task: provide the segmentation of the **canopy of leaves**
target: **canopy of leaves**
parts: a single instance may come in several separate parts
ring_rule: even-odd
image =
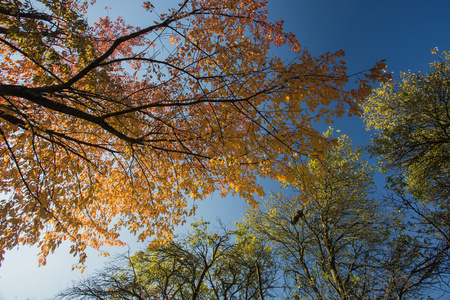
[[[368,128],[376,129],[372,150],[374,154],[378,155],[388,168],[403,176],[410,192],[416,197],[422,199],[432,199],[436,204],[448,202],[450,194],[450,83],[450,56],[444,52],[445,59],[431,64],[432,71],[428,74],[414,73],[405,73],[401,75],[403,81],[399,82],[392,80],[381,85],[379,89],[375,90],[364,104],[364,116]]]
[[[428,255],[428,249],[417,247],[417,241],[427,236],[414,232],[416,228],[401,215],[390,210],[381,200],[373,199],[374,185],[373,180],[374,170],[361,159],[362,151],[358,149],[353,149],[347,136],[341,136],[336,146],[328,152],[324,160],[314,159],[309,162],[309,170],[316,179],[311,186],[311,192],[305,194],[299,185],[293,185],[297,192],[296,196],[286,197],[280,194],[274,195],[270,201],[266,202],[263,211],[249,211],[246,221],[258,237],[273,244],[274,251],[280,258],[280,263],[284,271],[285,287],[288,299],[413,299],[428,292],[428,288],[441,281],[440,274],[441,270]]]
[[[384,170],[388,175],[388,187],[392,193],[390,200],[398,209],[407,212],[407,217],[410,221],[409,229],[414,228],[408,238],[421,253],[414,260],[414,267],[409,263],[401,267],[422,270],[426,269],[437,274],[449,274],[450,224],[449,206],[450,170],[450,109],[450,55],[445,51],[439,61],[430,64],[431,70],[428,74],[414,73],[401,73],[401,83],[392,80],[383,84],[375,90],[363,105],[365,119],[368,129],[376,129],[370,149],[371,153],[378,157]]]
[[[235,223],[236,230],[227,230],[224,226],[218,231],[209,231],[207,222],[196,222],[188,235],[157,247],[150,247],[130,257],[126,256],[94,275],[76,283],[58,295],[59,299],[313,299],[383,299],[387,300],[418,299],[433,290],[441,288],[448,282],[448,260],[442,256],[436,256],[434,250],[435,241],[414,222],[410,222],[408,211],[402,212],[394,211],[381,204],[384,198],[378,200],[372,199],[373,185],[373,169],[361,160],[362,150],[352,148],[349,139],[342,135],[333,150],[328,152],[324,161],[312,160],[309,164],[310,172],[318,176],[307,195],[311,198],[306,202],[301,189],[295,197],[273,196],[261,211],[249,211],[244,223]]]
[[[145,251],[140,251],[129,257],[125,257],[94,275],[74,284],[74,286],[60,293],[58,299],[187,299],[191,300],[208,299],[239,299],[244,300],[269,298],[274,288],[278,266],[274,263],[271,253],[270,248],[250,237],[244,226],[238,230],[230,231],[223,228],[218,232],[210,232],[206,222],[197,222],[192,225],[193,230],[189,236],[155,248],[149,248]]]
[[[265,194],[257,180],[258,176],[284,180],[292,167],[303,168],[301,157],[322,155],[328,141],[312,128],[312,122],[342,116],[348,108],[349,114],[360,114],[358,104],[370,91],[369,81],[380,75],[383,64],[379,63],[367,73],[357,77],[358,87],[350,90],[345,88],[348,78],[341,51],[313,57],[298,43],[293,34],[283,32],[282,22],[270,23],[267,19],[267,2],[262,0],[185,0],[165,14],[152,14],[152,5],[146,2],[142,6],[155,21],[143,29],[127,25],[123,19],[112,20],[106,16],[91,26],[82,16],[90,6],[84,1],[13,0],[0,2],[0,170],[0,192],[9,196],[0,201],[0,261],[6,249],[22,244],[37,244],[42,249],[40,263],[65,239],[72,243],[71,252],[84,262],[86,247],[121,244],[118,231],[124,229],[139,235],[140,241],[152,235],[169,238],[174,228],[196,209],[187,206],[186,198],[201,199],[217,190],[237,193],[255,207],[254,194]],[[269,47],[286,45],[298,56],[292,63],[284,63],[281,59],[268,56]]]

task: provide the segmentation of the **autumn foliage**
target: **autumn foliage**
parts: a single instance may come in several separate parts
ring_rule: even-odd
[[[71,252],[84,262],[86,248],[120,244],[119,231],[124,229],[137,234],[141,240],[152,235],[169,238],[174,227],[195,210],[187,205],[187,196],[197,201],[219,189],[223,195],[234,192],[255,206],[254,194],[265,194],[257,182],[258,177],[282,179],[294,165],[302,169],[302,157],[323,154],[328,142],[310,125],[317,121],[328,121],[345,113],[360,114],[358,104],[370,91],[369,81],[380,75],[383,64],[379,63],[365,74],[354,75],[358,84],[356,89],[345,89],[348,78],[341,51],[313,57],[298,42],[293,34],[283,32],[281,21],[270,23],[267,18],[267,2],[259,0],[186,0],[163,15],[153,14],[150,2],[142,4],[152,19],[147,28],[134,28],[121,19],[102,18],[94,24],[88,23],[84,15],[90,4],[74,0],[10,0],[0,2],[0,171],[0,190],[4,197],[0,202],[0,260],[6,250],[21,244],[37,244],[41,249],[41,263],[65,239],[72,244]],[[268,54],[272,45],[289,47],[297,56],[290,64]]]

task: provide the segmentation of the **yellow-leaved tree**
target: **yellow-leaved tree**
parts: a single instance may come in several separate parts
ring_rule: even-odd
[[[283,31],[281,22],[270,23],[267,18],[267,2],[262,0],[184,0],[164,14],[152,14],[153,5],[143,2],[143,9],[157,19],[144,28],[129,27],[123,19],[102,18],[91,26],[83,16],[91,3],[75,0],[13,0],[0,2],[0,170],[0,191],[4,196],[0,203],[0,261],[6,250],[21,244],[38,245],[41,249],[41,263],[65,239],[72,244],[71,252],[85,262],[85,248],[120,244],[119,231],[124,229],[139,235],[141,241],[152,235],[169,238],[175,225],[182,223],[186,216],[193,213],[193,207],[187,207],[186,198],[201,199],[217,190],[223,194],[236,193],[255,206],[254,195],[265,193],[257,181],[257,177],[282,178],[293,167],[302,168],[301,157],[322,155],[329,142],[310,126],[314,121],[328,121],[345,113],[360,114],[358,104],[370,91],[369,83],[381,74],[382,62],[355,77],[358,82],[356,89],[345,88],[348,78],[341,51],[314,57],[301,47],[294,35]],[[297,58],[289,64],[267,54],[272,45],[290,47]]]

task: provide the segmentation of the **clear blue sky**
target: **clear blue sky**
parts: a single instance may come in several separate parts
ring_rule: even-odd
[[[371,68],[375,62],[383,59],[387,60],[388,70],[397,76],[400,71],[427,72],[429,63],[435,59],[430,50],[436,46],[441,50],[450,50],[450,1],[446,0],[275,0],[269,0],[269,16],[272,20],[279,19],[285,20],[285,30],[293,32],[304,47],[308,48],[313,55],[318,55],[328,51],[343,49],[346,53],[345,59],[350,72],[355,72]],[[63,246],[53,255],[48,258],[48,265],[37,269],[36,249],[24,247],[8,252],[0,272],[0,300],[45,299],[54,296],[57,291],[80,277],[79,271],[71,272],[71,265],[76,262],[68,253],[68,247]],[[245,206],[242,200],[235,198],[222,199],[217,196],[211,196],[199,205],[198,216],[203,215],[205,219],[213,221],[217,216],[228,222],[239,219]],[[148,20],[139,9],[141,1],[135,0],[98,1],[101,8],[107,5],[111,6],[108,12],[109,16],[122,15],[129,21],[144,26]],[[365,144],[370,135],[365,130],[362,121],[356,118],[350,119],[346,118],[337,122],[333,127],[349,134],[355,144]],[[101,266],[105,259],[98,258],[95,252],[91,252],[88,261],[88,273]],[[144,248],[143,244],[131,244],[132,251]],[[288,55],[283,51],[279,50],[275,53],[280,56]],[[118,253],[126,252],[121,248],[114,250]],[[107,13],[101,9],[96,14]],[[267,187],[272,190],[276,185]],[[157,0],[152,1],[158,7]],[[178,1],[170,0],[171,4]]]

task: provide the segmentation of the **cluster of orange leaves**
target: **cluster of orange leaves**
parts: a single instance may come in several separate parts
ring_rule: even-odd
[[[0,168],[2,172],[0,191],[6,196],[0,202],[0,260],[6,250],[21,244],[37,244],[41,249],[41,263],[66,239],[72,244],[71,252],[84,262],[86,247],[98,248],[104,245],[122,245],[118,232],[124,229],[136,234],[143,240],[153,235],[170,239],[173,228],[194,212],[195,207],[188,207],[187,198],[199,200],[219,189],[222,195],[235,192],[253,206],[257,206],[254,195],[264,196],[263,188],[257,183],[259,176],[289,181],[292,168],[303,168],[303,157],[323,155],[330,141],[312,128],[312,122],[329,121],[346,113],[359,115],[358,105],[370,91],[369,81],[380,76],[384,64],[378,64],[359,80],[359,88],[345,89],[348,79],[341,52],[314,57],[301,47],[293,34],[284,32],[281,21],[274,23],[268,21],[267,2],[259,0],[185,0],[145,28],[134,28],[121,19],[102,18],[91,27],[82,17],[88,5],[85,1],[42,1],[47,20],[26,2],[15,1],[2,7],[12,13],[0,13],[0,27],[8,28],[7,33],[0,33]],[[289,64],[267,54],[272,45],[289,47],[296,55],[295,61]],[[143,8],[150,12],[155,8],[145,1]]]

